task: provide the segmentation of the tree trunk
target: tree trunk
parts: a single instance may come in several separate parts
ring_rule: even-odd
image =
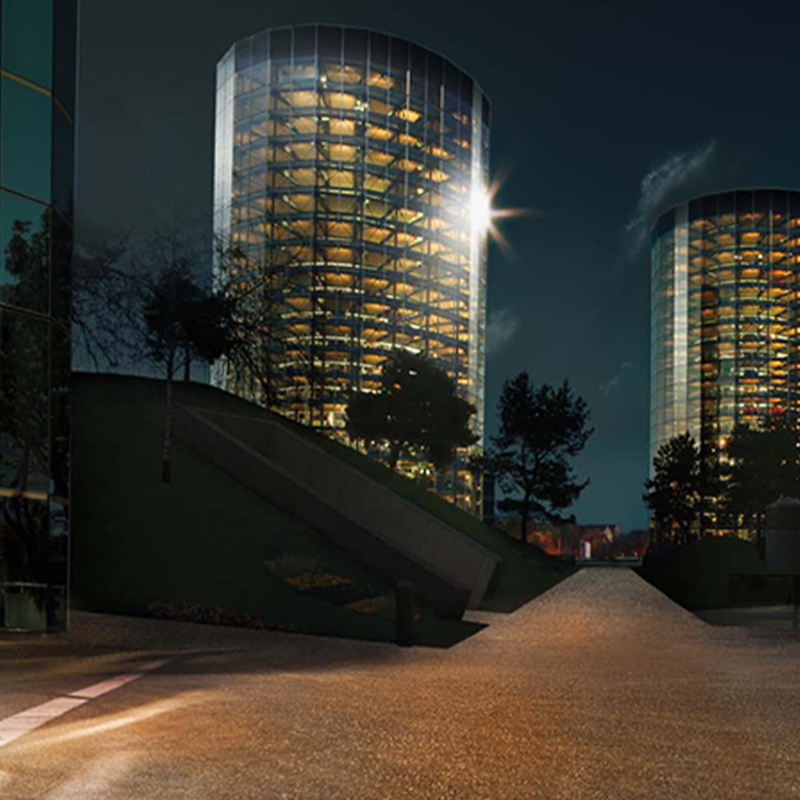
[[[184,353],[185,357],[184,362],[184,382],[190,382],[190,367],[191,363],[190,352],[190,347],[187,341],[185,345]]]
[[[165,425],[164,430],[162,454],[162,470],[161,481],[169,483],[171,480],[170,444],[172,417],[172,380],[174,357],[174,350],[171,350],[168,357],[167,368],[167,404]]]
[[[527,545],[528,542],[527,537],[527,529],[529,513],[527,498],[523,502],[520,518],[521,520],[521,534],[520,539],[522,543]]]

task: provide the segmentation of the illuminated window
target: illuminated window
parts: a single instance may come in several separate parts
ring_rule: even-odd
[[[472,128],[472,118],[482,119],[482,97],[474,111],[436,107],[444,94],[426,73],[427,58],[408,65],[410,73],[387,74],[378,64],[366,30],[363,61],[345,62],[328,63],[328,55],[313,52],[315,37],[294,38],[293,55],[275,49],[257,78],[246,71],[234,75],[220,95],[218,131],[226,130],[229,108],[239,115],[233,129],[234,152],[228,155],[219,141],[215,193],[217,232],[244,244],[247,259],[258,258],[262,269],[282,269],[296,281],[284,301],[285,349],[274,365],[276,409],[300,421],[334,431],[343,423],[344,406],[341,397],[356,383],[363,389],[378,390],[380,364],[393,346],[428,353],[448,370],[465,396],[481,405],[483,396],[485,300],[471,296],[470,275],[478,275],[477,292],[485,287],[485,243],[476,251],[472,245],[469,225],[473,175],[486,173],[487,148],[477,146],[482,127]],[[464,508],[475,507],[470,475],[461,462],[450,490]],[[247,374],[230,374],[228,387],[262,403]],[[424,94],[431,105],[423,110],[417,87],[429,84]],[[410,75],[412,100],[405,99],[406,75]],[[449,64],[441,74],[457,78],[458,72]],[[268,96],[263,84],[269,75],[273,85]],[[482,408],[475,426],[482,430]],[[309,365],[317,365],[318,373],[308,373]]]

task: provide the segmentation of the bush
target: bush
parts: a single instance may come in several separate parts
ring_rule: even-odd
[[[159,619],[214,625],[218,625],[265,630],[273,630],[287,632],[298,632],[296,626],[289,623],[271,622],[255,618],[246,613],[239,613],[217,607],[213,608],[182,602],[177,605],[163,602],[154,602],[149,605],[147,611],[149,616]]]

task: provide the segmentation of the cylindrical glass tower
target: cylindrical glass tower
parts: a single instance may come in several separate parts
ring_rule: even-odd
[[[66,627],[69,541],[69,422],[71,277],[76,51],[78,0],[0,0],[0,345],[0,629],[57,630]]]
[[[287,277],[279,322],[264,352],[260,378],[268,374],[270,399],[266,403],[264,381],[221,360],[211,369],[214,384],[335,435],[344,425],[348,394],[354,390],[378,390],[381,364],[392,348],[403,348],[431,356],[453,376],[463,396],[478,408],[474,426],[482,440],[484,421],[486,267],[485,197],[488,178],[489,103],[477,83],[443,57],[408,42],[363,29],[314,25],[267,31],[235,43],[217,66],[215,233],[243,249],[240,279],[252,268]],[[462,458],[461,468],[437,479],[439,492],[477,513],[478,500]]]
[[[772,189],[734,191],[702,197],[680,205],[661,216],[653,229],[651,261],[651,388],[650,469],[659,447],[673,437],[689,431],[700,445],[704,461],[712,464],[723,456],[727,438],[737,423],[758,427],[769,413],[786,413],[796,425],[798,406],[798,359],[800,335],[796,294],[800,285],[800,192]],[[712,532],[717,532],[712,514],[709,518]]]

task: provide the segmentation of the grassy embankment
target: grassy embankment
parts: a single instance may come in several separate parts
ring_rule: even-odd
[[[73,581],[75,605],[80,608],[144,615],[155,602],[174,607],[186,603],[259,619],[285,629],[382,640],[393,639],[391,588],[366,570],[347,553],[288,516],[174,439],[172,448],[173,480],[169,485],[160,482],[160,444],[164,410],[163,381],[77,373],[73,384]],[[487,607],[507,611],[556,582],[564,573],[542,568],[534,558],[518,554],[518,544],[348,448],[287,422],[302,434],[419,503],[509,559],[496,597]],[[202,406],[258,416],[264,413],[260,408],[202,384],[176,385],[176,399]],[[449,645],[480,628],[474,624],[440,621],[424,609],[416,632],[419,643]]]
[[[394,472],[382,464],[342,444],[283,417],[275,417],[283,424],[349,465],[413,503],[505,559],[505,569],[494,597],[485,603],[484,610],[509,612],[550,588],[575,570],[557,559],[549,556],[535,545],[524,545],[430,492],[417,483]],[[263,416],[265,412],[259,407],[204,384],[191,384],[180,387],[187,403],[194,403],[214,410]]]

